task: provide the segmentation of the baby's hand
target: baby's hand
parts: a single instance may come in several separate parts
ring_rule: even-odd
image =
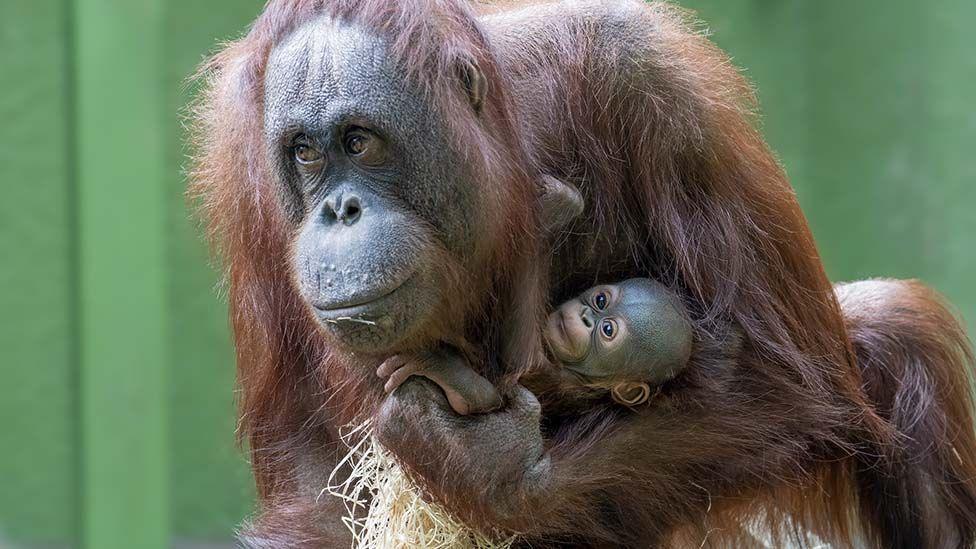
[[[452,350],[440,349],[413,355],[396,355],[389,358],[381,364],[376,373],[380,378],[387,378],[383,389],[389,394],[412,376],[422,376],[428,378],[442,388],[452,408],[460,415],[488,412],[501,407],[502,399],[494,386],[486,379],[475,372],[460,354]]]
[[[425,353],[421,355],[394,355],[383,362],[376,371],[377,376],[381,378],[386,378],[384,389],[386,393],[391,393],[412,375],[423,375],[422,371],[428,368],[429,364]]]

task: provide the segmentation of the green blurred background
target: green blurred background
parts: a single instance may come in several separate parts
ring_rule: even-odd
[[[193,91],[184,80],[219,41],[237,37],[260,8],[260,0],[3,0],[0,46],[0,336],[0,547],[162,548],[231,546],[234,526],[252,510],[252,491],[246,462],[234,446],[233,357],[217,277],[184,202],[185,132],[180,118]],[[847,280],[872,276],[921,277],[945,293],[971,323],[976,314],[976,250],[972,241],[976,233],[976,54],[972,34],[976,3],[971,0],[910,1],[906,0],[687,0],[759,89],[766,136],[785,164],[813,227],[832,279]]]

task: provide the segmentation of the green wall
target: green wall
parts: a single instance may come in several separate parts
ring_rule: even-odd
[[[7,196],[0,205],[0,416],[0,547],[148,548],[231,542],[233,528],[252,510],[249,469],[235,446],[232,355],[224,305],[218,300],[217,279],[183,197],[185,151],[182,115],[193,90],[185,79],[217,42],[238,36],[261,7],[261,1],[111,0],[7,0],[0,24],[0,181]]]
[[[246,465],[234,445],[233,362],[224,307],[198,226],[189,219],[183,196],[185,155],[181,116],[193,89],[184,79],[217,42],[237,36],[260,8],[261,0],[6,0],[0,26],[0,179],[6,200],[0,201],[0,445],[0,547],[152,548],[230,542],[233,528],[251,509],[251,487]],[[970,283],[976,270],[976,163],[976,56],[967,22],[976,20],[976,4],[968,0],[942,0],[923,5],[905,0],[810,1],[806,0],[689,0],[718,41],[759,87],[765,133],[791,175],[834,280],[876,276],[921,277],[946,293],[970,322],[976,317],[976,291]]]
[[[74,190],[68,179],[72,169],[69,85],[66,7],[62,2],[17,1],[4,4],[5,16],[0,21],[0,181],[5,199],[0,200],[0,343],[0,517],[0,539],[7,538],[53,542],[70,539],[78,523],[75,511],[78,494],[77,350],[76,267],[74,239],[70,228],[74,223]]]
[[[971,24],[976,16],[976,3],[969,0],[938,0],[926,3],[903,0],[808,1],[804,0],[688,0],[681,4],[697,10],[720,46],[728,50],[758,88],[765,134],[787,169],[820,246],[829,275],[837,281],[878,277],[921,278],[945,294],[971,327],[976,326],[976,241],[976,97],[976,55]]]

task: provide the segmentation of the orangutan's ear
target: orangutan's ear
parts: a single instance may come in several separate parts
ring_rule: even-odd
[[[466,58],[459,61],[457,68],[459,78],[463,88],[475,113],[480,114],[486,97],[488,83],[484,74],[474,60],[469,58]]]
[[[648,384],[640,382],[622,382],[613,386],[611,390],[611,394],[614,401],[620,404],[630,407],[636,406],[647,402],[656,395],[656,392],[652,393],[651,389]]]

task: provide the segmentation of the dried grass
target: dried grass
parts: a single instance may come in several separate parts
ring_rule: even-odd
[[[369,421],[357,426],[351,426],[341,437],[349,450],[330,476],[328,485],[322,492],[342,499],[348,515],[342,520],[353,534],[353,549],[507,549],[514,543],[515,537],[489,536],[468,527],[455,518],[442,507],[424,500],[419,489],[410,479],[388,451],[383,448],[372,434]],[[351,470],[350,474],[343,480],[344,473]]]

